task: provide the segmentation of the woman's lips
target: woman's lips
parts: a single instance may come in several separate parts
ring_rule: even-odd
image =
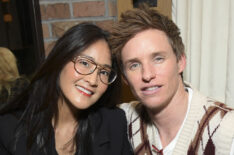
[[[86,96],[90,96],[89,97],[94,94],[92,91],[80,86],[76,85],[76,87],[79,91],[80,92]]]

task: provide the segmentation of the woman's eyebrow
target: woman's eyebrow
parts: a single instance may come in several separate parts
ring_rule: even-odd
[[[111,65],[107,64],[101,64],[97,63],[93,57],[83,54],[82,54],[79,56],[85,57],[91,60],[96,63],[96,64],[104,67],[108,67],[111,68]]]
[[[79,56],[85,57],[89,59],[90,59],[95,62],[95,59],[93,57],[83,54],[82,54]]]

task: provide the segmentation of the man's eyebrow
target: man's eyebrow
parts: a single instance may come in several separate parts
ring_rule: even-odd
[[[129,59],[124,62],[124,66],[125,65],[129,63],[138,62],[140,60],[137,58],[131,58],[133,59]]]
[[[153,55],[162,55],[163,53],[163,55],[167,53],[166,51],[156,51],[158,52],[154,52]]]
[[[160,55],[164,55],[168,52],[164,51],[158,51],[154,52],[150,55],[154,57]]]
[[[166,51],[157,51],[152,53],[151,52],[151,57],[154,57],[160,55],[166,55]],[[138,58],[131,58],[127,60],[126,60],[123,65],[125,65],[129,63],[138,62],[141,60]]]

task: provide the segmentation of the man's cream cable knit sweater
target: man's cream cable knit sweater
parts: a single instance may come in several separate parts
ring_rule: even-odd
[[[193,94],[188,114],[185,120],[184,124],[173,151],[173,155],[183,155],[187,154],[191,155],[200,154],[210,155],[214,154],[219,155],[229,155],[234,136],[234,110],[228,107],[224,104],[217,102],[209,98],[204,96],[197,91],[193,89]],[[149,122],[144,121],[140,115],[144,117],[145,113],[144,108],[139,102],[132,102],[130,103],[125,103],[121,105],[121,108],[125,110],[128,123],[129,138],[134,150],[136,155],[145,155],[157,154],[152,147],[152,143],[157,147],[158,144],[153,139],[159,137],[152,131],[157,131],[157,128]]]

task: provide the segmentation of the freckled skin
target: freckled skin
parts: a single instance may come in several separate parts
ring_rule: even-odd
[[[127,42],[123,48],[121,55],[126,79],[132,91],[135,95],[144,105],[150,109],[160,109],[166,106],[178,95],[179,91],[179,85],[182,85],[182,82],[180,74],[185,68],[185,57],[183,57],[178,62],[174,53],[166,35],[164,32],[154,29],[149,29],[139,33]]]

